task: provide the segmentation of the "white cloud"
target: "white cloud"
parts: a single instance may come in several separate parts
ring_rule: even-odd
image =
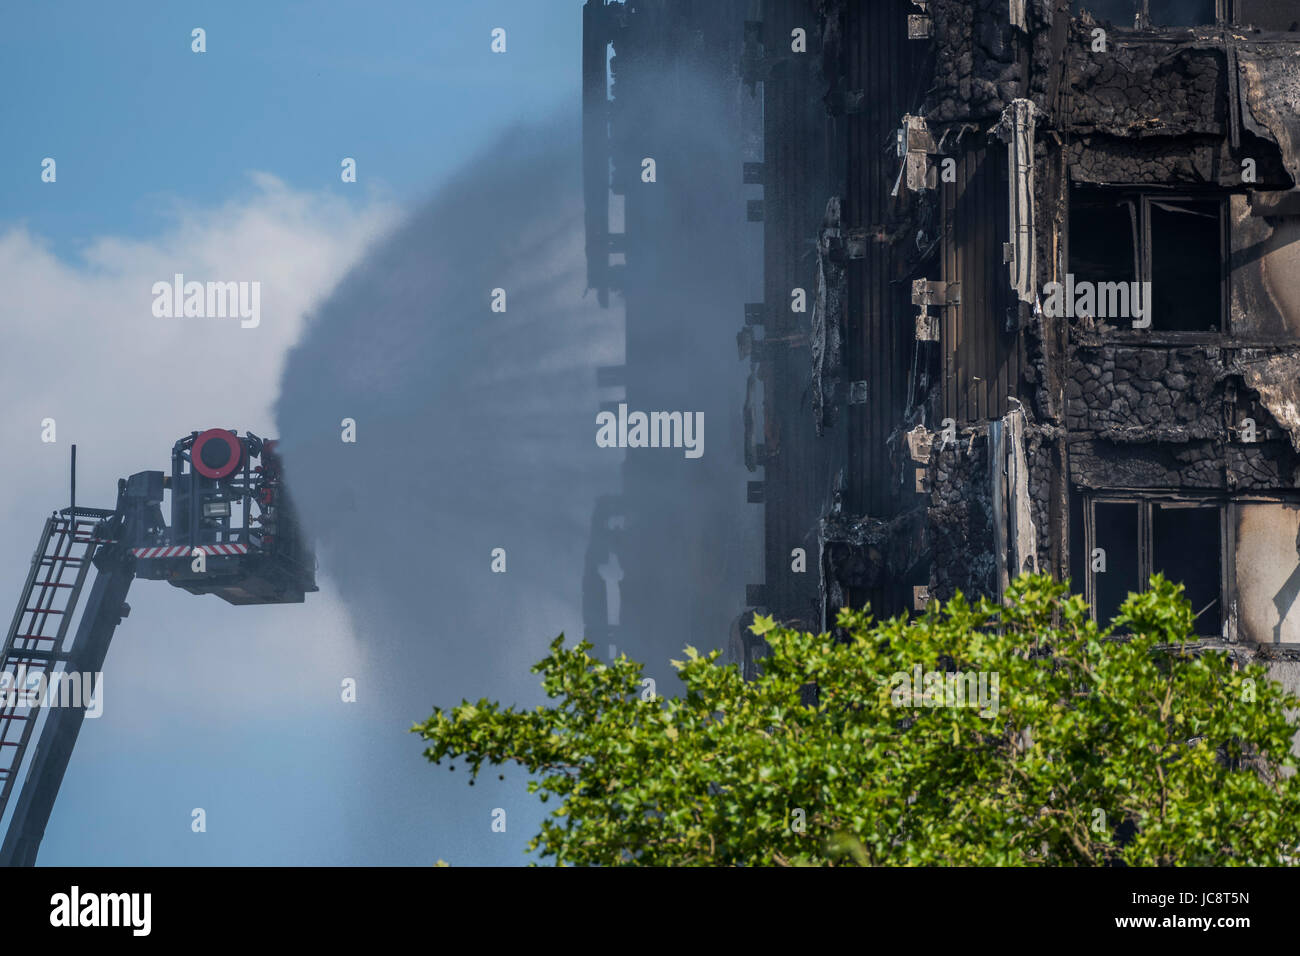
[[[23,227],[0,228],[0,288],[5,289],[0,350],[0,441],[9,454],[0,499],[0,601],[16,602],[44,516],[66,504],[69,445],[78,443],[78,502],[111,508],[118,478],[146,469],[167,470],[172,442],[195,429],[224,426],[275,438],[272,414],[285,353],[298,338],[306,315],[376,238],[395,223],[398,211],[386,202],[350,203],[334,195],[299,192],[267,174],[254,174],[252,195],[217,207],[178,205],[165,233],[145,241],[105,235],[88,244],[78,262],[60,259],[40,236]],[[108,656],[104,721],[125,721],[141,732],[171,717],[221,723],[287,715],[337,699],[340,678],[357,671],[359,654],[343,609],[325,588],[300,607],[233,607],[211,596],[195,597],[156,581],[136,581],[130,597],[134,613],[121,625]],[[257,328],[241,328],[238,319],[153,317],[151,286],[179,272],[189,279],[261,282],[262,320]],[[41,420],[57,421],[57,443],[41,443]]]

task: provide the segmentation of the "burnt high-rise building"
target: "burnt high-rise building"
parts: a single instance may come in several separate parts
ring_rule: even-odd
[[[811,629],[829,628],[837,606],[870,604],[880,614],[917,609],[959,591],[999,598],[1014,575],[1034,569],[1071,581],[1104,621],[1157,571],[1184,584],[1205,644],[1268,660],[1274,674],[1295,689],[1300,655],[1300,44],[1300,1],[1286,0],[756,0],[745,4],[589,3],[588,7],[618,21],[625,45],[650,41],[649,25],[703,17],[713,44],[716,76],[735,66],[741,91],[732,121],[751,124],[758,143],[732,165],[734,212],[761,232],[758,295],[726,305],[747,380],[738,390],[739,415],[715,428],[737,436],[749,474],[745,500],[762,515],[762,577],[747,582],[744,605]],[[619,74],[605,109],[628,125],[645,111],[635,76],[621,105]],[[602,237],[588,208],[594,286],[613,289]],[[630,215],[626,275],[650,276],[655,262],[635,259]],[[588,138],[588,204],[604,170]],[[645,307],[657,274],[641,291],[625,283],[626,308]],[[604,59],[589,51],[588,78],[605,80]]]

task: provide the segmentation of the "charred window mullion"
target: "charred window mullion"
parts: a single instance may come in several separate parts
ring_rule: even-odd
[[[1153,547],[1151,537],[1151,504],[1148,500],[1140,499],[1138,503],[1139,515],[1137,550],[1138,549],[1139,582],[1142,591],[1147,590],[1153,571]]]
[[[1123,201],[1129,213],[1134,277],[1139,279],[1147,274],[1148,270],[1142,265],[1141,258],[1144,251],[1150,244],[1142,239],[1142,232],[1143,228],[1139,205],[1134,199],[1130,198]]]
[[[1152,255],[1152,241],[1149,196],[1143,195],[1137,201],[1140,211],[1138,218],[1139,224],[1140,248],[1139,253],[1141,265],[1139,280],[1143,283],[1150,283],[1143,287],[1154,289]],[[1147,301],[1146,306],[1154,314],[1154,301]]]
[[[1236,571],[1235,553],[1236,547],[1235,525],[1237,504],[1232,500],[1227,500],[1220,509],[1220,536],[1221,544],[1220,567],[1220,592],[1222,596],[1221,617],[1225,625],[1235,627],[1235,615],[1236,593],[1235,589]],[[1236,640],[1236,632],[1223,635],[1231,640]]]

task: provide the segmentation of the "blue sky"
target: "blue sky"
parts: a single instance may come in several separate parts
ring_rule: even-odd
[[[108,506],[117,477],[164,466],[172,441],[191,430],[216,425],[275,435],[273,409],[284,355],[301,333],[302,318],[374,241],[513,121],[576,106],[580,92],[580,0],[437,0],[367,3],[39,3],[14,0],[0,7],[0,289],[0,322],[8,338],[0,353],[0,442],[26,453],[0,490],[0,600],[14,601],[44,514],[64,503],[68,443],[79,446],[79,502]],[[391,749],[394,762],[421,763],[419,742],[400,723],[375,704],[383,679],[334,595],[323,567],[322,592],[300,607],[236,608],[147,581],[136,582],[106,665],[105,716],[86,722],[42,846],[41,864],[158,864],[517,863],[538,815],[518,780],[446,785],[387,796],[385,814],[366,814],[367,795],[399,784],[357,776],[357,754]],[[206,326],[163,326],[148,316],[149,287],[175,270],[221,276],[263,275],[265,318],[256,333]],[[237,389],[221,391],[188,356],[206,353],[213,366],[241,369]],[[338,700],[339,674],[362,677],[363,704],[351,711]],[[509,835],[491,836],[484,810],[500,803],[512,813]],[[58,419],[58,443],[39,444],[37,424],[47,415]],[[340,182],[340,159],[357,159],[359,183]],[[208,812],[208,833],[190,833],[191,807]],[[490,30],[507,29],[507,54],[490,52]],[[207,53],[190,52],[193,27],[206,29]],[[40,182],[41,160],[57,161],[57,183]]]
[[[348,190],[338,177],[341,157],[357,158],[360,187],[403,202],[426,193],[513,118],[540,116],[580,95],[580,0],[423,0],[419,2],[284,2],[166,3],[36,2],[12,0],[0,6],[0,74],[4,81],[1,111],[6,147],[0,153],[0,222],[25,222],[67,256],[94,235],[147,236],[159,229],[173,201],[218,203],[246,193],[248,170],[268,171],[293,187]],[[48,155],[58,162],[58,190],[42,188],[39,163]],[[490,52],[490,31],[497,26],[507,30],[507,54]],[[191,52],[191,29],[206,29],[207,53]]]

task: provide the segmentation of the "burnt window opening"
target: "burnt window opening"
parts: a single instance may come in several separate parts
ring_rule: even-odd
[[[1203,619],[1214,624],[1213,633],[1217,633],[1221,614],[1221,584],[1222,552],[1221,510],[1218,505],[1179,503],[1153,503],[1151,510],[1152,573],[1163,573],[1166,578],[1184,584],[1186,596],[1198,621],[1198,633],[1207,633],[1199,627]]]
[[[1300,31],[1300,0],[1238,0],[1235,19],[1237,23],[1243,26],[1252,26],[1264,31],[1283,32],[1291,32]]]
[[[1069,271],[1076,283],[1091,282],[1098,292],[1092,310],[1081,304],[1078,313],[1103,318],[1122,328],[1136,327],[1145,331],[1211,333],[1225,330],[1228,243],[1224,195],[1174,195],[1077,186],[1071,193],[1068,244]],[[1102,300],[1102,285],[1116,283],[1122,286],[1110,301],[1121,305],[1122,318],[1107,310]],[[1125,318],[1150,324],[1132,326]]]
[[[1222,327],[1225,248],[1223,221],[1223,203],[1221,199],[1159,199],[1148,196],[1145,201],[1147,252],[1145,276],[1151,283],[1151,329],[1165,331],[1218,331]]]
[[[1071,485],[1068,496],[1068,524],[1067,529],[1069,548],[1069,578],[1072,593],[1083,593],[1086,588],[1086,578],[1088,563],[1086,556],[1083,509],[1083,494],[1076,488]]]
[[[1216,24],[1220,18],[1217,0],[1148,0],[1148,11],[1143,25],[1156,28],[1165,27],[1186,27]]]
[[[1087,552],[1087,595],[1098,623],[1104,626],[1112,620],[1129,593],[1145,591],[1152,575],[1158,572],[1173,582],[1182,583],[1195,618],[1194,633],[1201,636],[1220,636],[1224,617],[1224,503],[1213,499],[1187,501],[1152,498],[1089,497],[1085,502],[1085,545]]]
[[[1140,575],[1139,549],[1140,529],[1139,511],[1137,502],[1096,502],[1093,509],[1094,533],[1088,549],[1088,558],[1093,584],[1092,595],[1097,620],[1104,623],[1112,620],[1129,592],[1141,592],[1144,581]]]
[[[1113,26],[1123,28],[1170,28],[1214,25],[1225,18],[1227,0],[1070,0],[1071,16],[1077,16],[1086,9],[1096,20],[1110,22]]]
[[[1083,531],[1072,545],[1072,558],[1081,564],[1076,579],[1085,581],[1085,592],[1099,624],[1108,624],[1129,592],[1143,590],[1156,571],[1181,584],[1195,617],[1194,634],[1248,643],[1300,646],[1300,497],[1243,494],[1225,498],[1209,494],[1199,497],[1164,492],[1094,493],[1080,490],[1071,494],[1072,527]]]
[[[1098,21],[1109,22],[1118,27],[1133,27],[1136,23],[1139,4],[1138,0],[1071,0],[1071,15],[1076,17],[1086,10]]]
[[[1081,196],[1072,200],[1070,209],[1069,270],[1077,281],[1104,282],[1131,282],[1137,280],[1137,206],[1133,199],[1102,194]]]

